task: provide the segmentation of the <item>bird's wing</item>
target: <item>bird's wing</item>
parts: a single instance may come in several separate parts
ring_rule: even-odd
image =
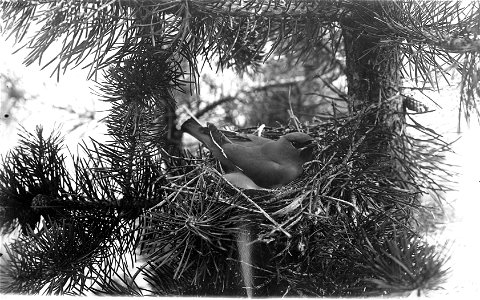
[[[224,168],[226,172],[233,172],[240,170],[228,159],[219,143],[230,143],[228,139],[220,136],[217,132],[213,133],[208,127],[204,127],[192,118],[190,118],[182,124],[181,128],[184,132],[188,133],[204,144],[211,152],[214,157],[219,160]],[[214,135],[219,141],[213,139]]]
[[[226,130],[221,130],[222,133],[229,139],[233,142],[250,142],[252,141],[248,135]]]
[[[266,145],[262,145],[254,147],[246,147],[242,145],[232,143],[234,144],[225,144],[223,149],[229,160],[258,185],[262,187],[268,188],[286,183],[292,180],[297,174],[296,166],[291,164],[288,160],[284,161],[278,161],[272,160],[270,156],[264,151],[261,149]]]
[[[248,147],[254,146],[258,146],[272,141],[270,139],[251,134],[246,134],[223,130],[218,130],[215,126],[211,125],[215,129],[217,130],[225,136],[230,142]]]

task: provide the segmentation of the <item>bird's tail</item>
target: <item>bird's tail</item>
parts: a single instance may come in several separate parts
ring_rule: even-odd
[[[208,128],[203,126],[196,120],[192,118],[190,118],[181,125],[181,130],[191,135],[199,141],[203,143],[206,147],[210,149],[215,146],[209,133],[209,129]]]
[[[188,133],[197,138],[196,135],[198,135],[202,130],[202,128],[204,128],[199,122],[192,118],[190,118],[184,122],[181,126],[181,130]]]

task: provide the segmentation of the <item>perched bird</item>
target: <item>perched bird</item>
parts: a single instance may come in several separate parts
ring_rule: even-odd
[[[278,187],[287,184],[298,177],[303,171],[303,164],[313,158],[314,139],[305,133],[297,132],[289,133],[282,136],[276,141],[251,134],[241,134],[228,131],[221,131],[209,122],[205,128],[191,117],[181,125],[182,131],[188,133],[204,144],[211,152],[214,157],[219,160],[225,172],[225,178],[236,187],[254,189]]]

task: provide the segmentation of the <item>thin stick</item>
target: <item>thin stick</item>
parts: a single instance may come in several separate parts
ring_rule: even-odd
[[[354,208],[354,210],[358,213],[360,212],[356,205],[344,200],[334,197],[326,195],[321,195],[321,197],[324,197],[328,199],[340,202],[350,206]]]
[[[265,127],[265,124],[261,124],[253,133],[254,134],[258,134],[256,135],[260,137]]]

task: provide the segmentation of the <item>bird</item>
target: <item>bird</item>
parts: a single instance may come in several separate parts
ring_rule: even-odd
[[[252,134],[243,134],[230,131],[219,130],[214,124],[208,122],[206,127],[202,126],[196,119],[190,118],[182,124],[181,130],[191,135],[205,145],[216,159],[220,162],[225,173],[223,176],[236,187],[248,189],[269,189],[284,186],[300,176],[303,171],[303,164],[313,159],[313,153],[315,146],[314,140],[310,135],[300,132],[293,132],[282,135],[277,141]]]

